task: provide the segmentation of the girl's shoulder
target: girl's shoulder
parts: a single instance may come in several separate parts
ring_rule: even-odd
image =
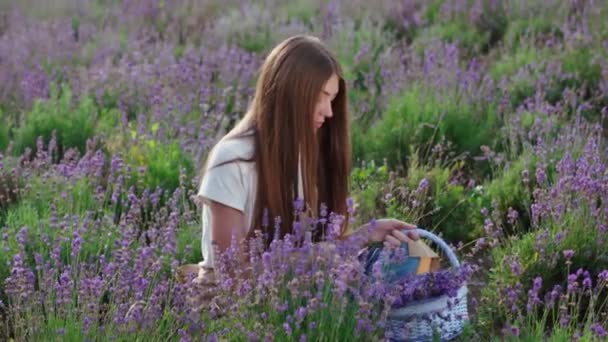
[[[253,156],[255,147],[253,135],[244,135],[242,136],[230,137],[221,139],[214,147],[211,153],[210,160],[210,165],[215,165],[222,164],[234,161],[235,162],[248,162]]]

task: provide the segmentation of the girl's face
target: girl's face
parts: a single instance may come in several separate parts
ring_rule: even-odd
[[[323,87],[320,93],[315,107],[314,116],[314,122],[315,132],[320,128],[321,128],[325,121],[333,116],[332,107],[332,102],[336,96],[339,90],[339,77],[334,73],[326,82]]]

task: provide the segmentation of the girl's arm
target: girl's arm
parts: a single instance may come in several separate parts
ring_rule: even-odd
[[[211,213],[211,236],[212,244],[216,244],[220,252],[223,253],[231,244],[233,233],[240,247],[241,246],[246,237],[245,228],[245,218],[244,213],[236,209],[214,201],[208,201],[209,206]],[[241,255],[245,261],[247,260],[243,252]]]
[[[419,238],[418,234],[414,232],[408,232],[408,230],[412,230],[417,228],[415,225],[395,219],[386,218],[364,224],[355,230],[342,236],[342,239],[351,239],[361,245],[358,247],[363,248],[371,244],[377,244],[388,248],[395,247],[399,247],[401,243],[411,240],[418,240]]]

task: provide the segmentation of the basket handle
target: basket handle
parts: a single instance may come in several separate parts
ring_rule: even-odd
[[[437,244],[446,254],[453,268],[460,268],[460,263],[457,258],[455,254],[445,241],[444,241],[438,236],[431,232],[421,228],[418,228],[414,230],[420,237],[427,238]]]

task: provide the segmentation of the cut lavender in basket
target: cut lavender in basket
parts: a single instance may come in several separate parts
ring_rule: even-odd
[[[437,297],[445,295],[449,297],[455,297],[458,291],[470,278],[474,270],[472,266],[468,264],[463,264],[457,269],[448,269],[417,275],[408,275],[397,281],[395,285],[401,288],[397,297],[393,305],[394,308],[402,307],[414,301]]]

